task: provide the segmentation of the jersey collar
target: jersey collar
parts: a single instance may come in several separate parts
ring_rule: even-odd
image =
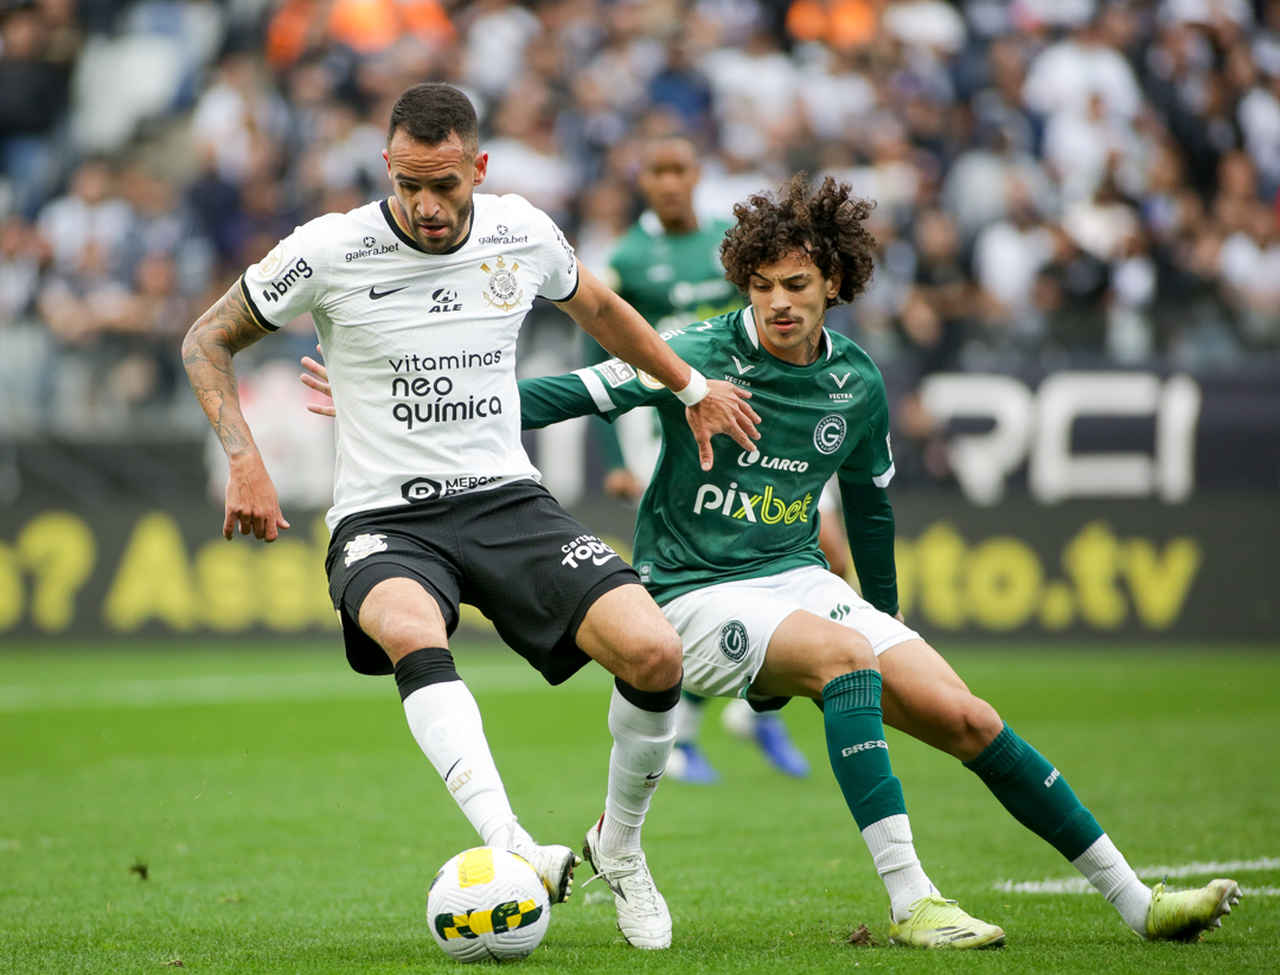
[[[475,227],[476,219],[474,199],[470,224],[464,237],[454,246],[443,252],[429,252],[424,249],[409,235],[401,228],[390,208],[389,198],[382,198],[380,205],[381,211],[389,227],[401,241],[411,248],[421,253],[431,256],[442,256],[455,253],[467,244]]]
[[[741,312],[741,320],[742,326],[753,348],[757,350],[761,349],[758,331],[752,306],[748,304]],[[833,345],[828,331],[824,325],[822,332],[822,339],[825,350],[825,355],[820,357],[823,361],[829,361],[833,354]]]

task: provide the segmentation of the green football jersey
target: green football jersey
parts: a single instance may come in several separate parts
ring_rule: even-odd
[[[611,255],[606,278],[611,287],[638,310],[649,323],[662,332],[742,306],[743,301],[737,287],[726,280],[719,256],[720,243],[731,224],[722,220],[707,221],[688,234],[667,234],[653,211],[648,211],[626,232]],[[607,469],[625,466],[622,448],[613,427],[598,423],[596,433]],[[589,365],[610,359],[610,354],[584,332],[582,361]]]
[[[751,405],[762,418],[756,451],[745,451],[725,435],[713,438],[714,465],[708,473],[701,470],[696,444],[679,401],[657,381],[615,358],[562,376],[520,381],[523,426],[535,427],[594,411],[611,420],[632,406],[655,406],[663,430],[663,449],[637,517],[633,564],[658,603],[715,583],[770,575],[804,565],[826,565],[818,544],[818,501],[826,481],[836,473],[844,485],[885,487],[894,474],[887,403],[882,377],[870,357],[848,338],[825,330],[818,360],[804,367],[779,360],[761,347],[750,307],[663,334],[680,356],[710,379],[724,379],[752,391]]]
[[[707,221],[688,234],[669,234],[663,231],[654,214],[648,212],[622,238],[610,259],[609,268],[615,290],[659,330],[679,327],[741,306],[742,300],[736,287],[725,279],[719,256],[720,243],[731,224],[721,220]]]

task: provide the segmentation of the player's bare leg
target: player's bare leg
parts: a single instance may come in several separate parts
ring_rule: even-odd
[[[616,675],[608,722],[613,737],[605,812],[587,832],[583,851],[596,873],[614,891],[618,925],[630,945],[655,950],[670,947],[672,926],[669,910],[651,875],[641,845],[641,829],[653,795],[666,769],[675,735],[675,706],[679,698],[682,654],[680,639],[646,591],[635,583],[608,590],[589,608],[575,637],[580,648]]]
[[[991,705],[971,693],[946,660],[923,640],[912,640],[890,648],[879,657],[884,683],[884,714],[886,723],[962,760],[985,784],[1016,819],[1052,845],[1085,876],[1141,938],[1185,939],[1220,924],[1220,919],[1239,899],[1239,888],[1230,880],[1217,881],[1196,891],[1159,893],[1158,902],[1075,794],[1059,771],[1006,725]]]
[[[785,617],[770,639],[762,668],[751,688],[759,696],[806,696],[822,702],[830,764],[889,895],[892,920],[890,938],[897,943],[936,948],[975,948],[1003,944],[1003,930],[965,914],[954,902],[943,900],[925,872],[916,853],[900,782],[893,773],[884,736],[881,706],[881,679],[874,650],[863,636],[847,627],[802,610]]]
[[[537,845],[515,817],[485,737],[481,715],[473,696],[458,676],[447,644],[446,625],[436,600],[417,581],[393,577],[374,585],[360,606],[358,625],[384,649],[393,665],[408,724],[417,743],[446,784],[448,790],[484,844],[514,851],[530,862],[541,877],[553,904],[569,897],[577,855],[567,846]]]

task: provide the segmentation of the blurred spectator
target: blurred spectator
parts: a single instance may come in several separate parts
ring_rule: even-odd
[[[957,219],[962,233],[969,238],[985,227],[1007,216],[1012,187],[1017,187],[1018,198],[1037,201],[1039,206],[1050,212],[1057,206],[1057,191],[1043,165],[1025,148],[1019,148],[1014,130],[1004,126],[980,129],[976,144],[961,153],[945,177],[942,190],[944,204]]]
[[[1018,323],[1031,304],[1036,277],[1054,254],[1054,235],[1037,212],[1033,196],[1025,184],[1013,179],[1006,186],[1006,217],[989,224],[975,239],[973,262],[976,279],[987,300],[987,320],[1015,332],[1021,330]]]
[[[683,129],[705,143],[712,143],[712,120],[713,96],[711,86],[706,76],[695,63],[689,39],[681,34],[667,42],[665,64],[650,80],[647,95],[654,108],[670,110],[678,116]]]
[[[30,218],[58,177],[57,131],[68,110],[70,77],[79,41],[74,22],[65,16],[57,18],[50,13],[65,13],[65,7],[50,3],[42,7],[33,0],[22,0],[0,7],[0,172],[10,184],[16,210]]]
[[[881,26],[887,34],[907,46],[923,48],[941,55],[955,54],[964,46],[966,39],[966,26],[964,20],[955,7],[940,0],[889,0],[881,18]]]
[[[1050,46],[1037,55],[1030,64],[1023,92],[1024,102],[1031,111],[1047,116],[1063,111],[1083,112],[1090,98],[1096,95],[1104,100],[1107,114],[1123,118],[1132,118],[1138,114],[1142,99],[1134,72],[1122,54],[1110,45],[1098,21],[1090,20],[1079,27],[1067,38]]]
[[[39,213],[38,228],[52,247],[56,267],[63,272],[79,271],[86,264],[82,253],[90,247],[96,248],[93,263],[101,262],[108,271],[117,267],[124,259],[122,246],[131,228],[133,217],[131,206],[116,193],[116,173],[112,162],[101,158],[91,158],[82,162],[73,174],[68,192],[48,203]]]
[[[14,215],[0,222],[0,332],[17,323],[33,311],[41,271],[51,254],[43,239],[20,215]]]
[[[576,175],[569,160],[557,152],[553,129],[553,107],[547,87],[534,77],[527,76],[503,98],[494,115],[492,136],[484,141],[491,160],[485,186],[490,193],[519,193],[560,222],[567,222],[571,195],[577,185]]]

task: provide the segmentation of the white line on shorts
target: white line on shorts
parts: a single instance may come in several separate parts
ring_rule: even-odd
[[[1156,881],[1176,878],[1229,876],[1240,873],[1280,869],[1280,857],[1264,857],[1248,860],[1205,861],[1176,865],[1157,865],[1134,868],[1142,878]],[[1056,879],[1052,878],[1036,881],[999,880],[993,885],[996,890],[1008,893],[1043,894],[1078,894],[1091,893],[1095,890],[1083,876]],[[1258,896],[1280,896],[1280,886],[1242,886],[1242,893]]]

